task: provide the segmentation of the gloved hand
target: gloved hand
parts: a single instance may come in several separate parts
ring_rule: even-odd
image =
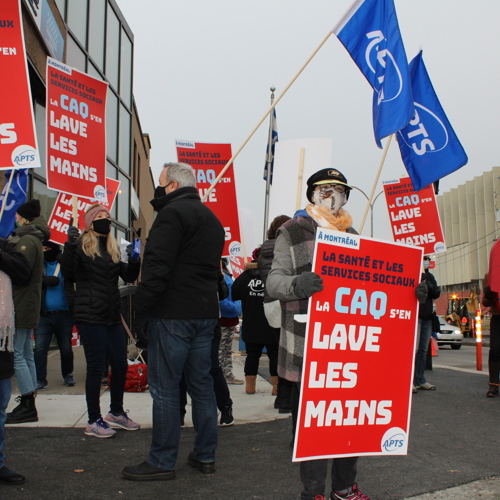
[[[75,226],[69,226],[67,231],[68,237],[68,242],[74,244],[76,244],[80,234],[78,228]]]
[[[415,289],[415,294],[418,300],[421,305],[425,303],[427,299],[428,293],[428,287],[426,282],[424,281],[423,281],[419,283]]]
[[[304,271],[298,276],[294,279],[292,284],[293,286],[295,295],[300,298],[308,298],[316,292],[323,290],[323,279],[317,274],[312,272]]]
[[[60,282],[60,278],[56,276],[44,276],[42,279],[42,285],[44,285],[50,287],[54,287],[58,286]]]
[[[136,344],[137,349],[147,349],[148,342],[147,327],[147,319],[145,322],[136,320],[135,323],[136,328],[135,333],[136,339],[137,337]]]
[[[126,248],[126,253],[128,257],[128,262],[133,263],[137,263],[139,260],[139,258],[132,258],[132,244],[128,244]]]
[[[148,348],[147,347],[148,340],[147,333],[148,320],[146,315],[142,314],[136,310],[133,323],[134,332],[137,339],[136,344],[137,348],[142,349]]]
[[[486,285],[483,289],[483,294],[484,298],[490,301],[494,300],[497,298],[497,294],[491,290],[490,286]]]

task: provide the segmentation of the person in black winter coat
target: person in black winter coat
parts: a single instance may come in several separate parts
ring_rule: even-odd
[[[428,270],[429,264],[431,260],[429,256],[424,256],[424,271],[421,277],[421,283],[425,283],[427,287],[427,296],[425,300],[419,300],[420,304],[419,311],[417,337],[417,349],[415,358],[414,386],[413,390],[417,389],[428,390],[435,390],[436,386],[426,381],[424,373],[426,362],[427,351],[432,334],[433,324],[432,320],[433,310],[433,300],[439,298],[440,294],[440,289],[434,276]]]
[[[257,261],[246,263],[245,270],[234,282],[232,288],[233,300],[241,300],[243,312],[242,337],[245,343],[247,355],[244,368],[247,394],[254,394],[256,390],[256,378],[258,373],[259,359],[265,346],[269,360],[269,369],[273,386],[273,395],[277,395],[278,379],[277,367],[278,353],[279,329],[270,326],[265,316],[263,305],[265,285],[260,276]]]
[[[64,279],[60,270],[61,249],[59,244],[49,241],[43,241],[44,261],[44,271],[42,281],[42,296],[39,326],[34,330],[35,345],[34,356],[37,378],[37,391],[48,390],[47,371],[47,358],[51,340],[55,335],[60,354],[61,373],[66,386],[75,386],[75,381],[73,377],[74,359],[72,347],[72,333],[74,323],[72,313],[74,302],[74,283]]]
[[[3,452],[5,424],[7,417],[6,411],[11,395],[12,388],[11,383],[11,378],[14,374],[13,338],[15,329],[14,320],[14,308],[12,290],[12,283],[23,284],[29,279],[31,274],[29,264],[23,254],[13,251],[13,245],[8,244],[5,239],[0,239],[0,483],[16,485],[22,484],[26,481],[24,476],[6,467],[4,462],[5,456]]]
[[[281,215],[274,218],[269,227],[267,234],[267,240],[263,243],[257,260],[260,276],[265,286],[268,274],[271,269],[274,256],[274,248],[276,241],[276,235],[280,227],[291,218],[286,215]],[[279,413],[291,413],[291,398],[293,383],[283,378],[278,376],[278,382],[277,397],[274,406],[279,409]],[[270,325],[277,328],[281,328],[281,310],[280,301],[270,297],[265,287],[264,289],[264,311],[267,319]]]
[[[88,412],[88,423],[84,434],[101,438],[111,437],[116,433],[107,424],[129,430],[136,430],[141,427],[129,418],[123,408],[123,399],[126,374],[128,369],[126,339],[122,326],[120,311],[121,303],[118,282],[119,278],[130,284],[137,279],[140,269],[140,261],[131,257],[131,245],[128,250],[128,263],[122,262],[118,245],[110,230],[111,219],[109,211],[103,205],[93,204],[87,211],[84,218],[85,229],[80,239],[78,229],[71,225],[68,230],[68,237],[61,261],[61,268],[64,278],[76,282],[76,289],[74,311],[73,317],[83,344],[87,364],[86,385],[86,397]],[[102,419],[99,401],[102,375],[106,365],[107,356],[111,366],[111,376],[110,387],[111,401],[110,412]]]

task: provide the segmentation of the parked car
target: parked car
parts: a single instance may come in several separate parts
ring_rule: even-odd
[[[456,350],[460,349],[462,345],[463,335],[460,328],[454,325],[447,323],[443,317],[439,316],[440,331],[436,333],[438,337],[437,340],[438,346],[445,345],[450,345],[452,349]]]

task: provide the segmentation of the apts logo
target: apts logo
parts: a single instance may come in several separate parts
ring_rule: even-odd
[[[241,255],[241,252],[242,250],[240,242],[234,241],[229,245],[229,251],[230,255]]]
[[[195,143],[188,141],[176,140],[176,146],[179,147],[193,149],[195,149]]]
[[[38,154],[36,150],[29,146],[25,145],[16,148],[13,152],[11,157],[13,164],[19,167],[33,166],[33,164],[38,160]]]
[[[107,203],[107,191],[104,187],[100,185],[96,185],[94,189],[94,198],[100,203]]]
[[[433,112],[429,109],[414,101],[415,109],[415,115],[409,123],[399,134],[408,147],[412,148],[417,155],[421,156],[428,152],[434,153],[443,150],[448,145],[449,139],[447,128],[440,118]]]
[[[406,433],[403,429],[395,427],[386,431],[382,439],[381,445],[383,453],[405,454],[407,446],[407,437]]]
[[[378,94],[377,103],[387,102],[396,99],[401,93],[403,89],[403,79],[402,74],[392,54],[387,48],[387,40],[382,31],[376,30],[366,34],[367,38],[371,40],[366,49],[365,54],[366,63],[374,76],[371,81],[372,86]]]
[[[446,250],[446,246],[445,246],[444,242],[436,242],[434,246],[434,252],[438,253],[443,252]]]

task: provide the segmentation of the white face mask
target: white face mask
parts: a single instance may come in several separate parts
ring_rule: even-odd
[[[429,267],[429,262],[428,260],[424,260],[423,262],[423,266],[426,271]]]
[[[318,206],[322,206],[328,210],[334,215],[338,215],[339,210],[345,205],[347,201],[346,194],[338,192],[333,189],[321,189],[321,186],[317,186],[314,191],[312,196],[312,200],[314,204]]]

